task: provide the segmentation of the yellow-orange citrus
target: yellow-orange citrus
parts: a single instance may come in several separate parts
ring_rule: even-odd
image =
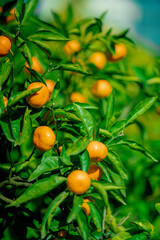
[[[0,36],[0,57],[2,57],[6,56],[9,52],[12,46],[11,40],[7,37],[5,36]]]
[[[51,98],[52,94],[52,93],[56,83],[52,80],[48,79],[46,81],[47,87],[49,91],[49,95]]]
[[[81,47],[80,43],[76,40],[71,40],[67,42],[64,47],[64,52],[68,55],[70,56],[74,54],[75,53],[79,52],[81,48]]]
[[[82,207],[84,210],[87,216],[91,215],[90,214],[90,208],[88,204],[87,203],[87,202],[91,202],[92,201],[88,198],[86,196],[83,200]]]
[[[91,183],[90,177],[89,177],[88,173],[85,172],[81,170],[75,170],[73,171],[68,175],[67,180],[67,185],[70,191],[75,194],[80,195],[84,194],[89,188]]]
[[[107,54],[107,58],[109,62],[115,62],[119,60],[124,58],[124,56],[125,58],[127,54],[127,50],[124,44],[120,43],[119,44],[115,44],[115,54],[113,54],[109,52]]]
[[[5,105],[4,112],[5,112],[7,106],[8,100],[5,96],[3,96],[4,104]]]
[[[70,100],[73,102],[86,103],[86,101],[87,101],[85,96],[84,96],[78,92],[73,92],[70,97]]]
[[[88,61],[89,63],[93,63],[98,69],[103,69],[106,64],[107,60],[107,59],[104,53],[100,52],[96,52],[94,53],[90,56]]]
[[[106,80],[100,79],[93,83],[92,88],[91,86],[91,91],[94,96],[99,98],[103,98],[107,97],[111,94],[112,90],[112,87],[110,83]]]
[[[11,14],[7,16],[6,19],[6,23],[8,23],[16,19],[15,15],[16,13],[16,9],[14,8],[12,8],[9,13]]]
[[[3,11],[3,7],[0,6],[0,13],[4,12]]]
[[[102,178],[102,173],[103,175],[102,168],[101,167],[95,164],[91,164],[89,167],[88,174],[90,178],[98,181]]]
[[[62,150],[62,146],[60,146],[59,149],[58,147],[60,154]]]
[[[33,137],[33,143],[35,147],[39,150],[43,152],[50,150],[53,146],[55,142],[55,135],[53,131],[50,127],[46,126],[39,126],[41,127],[37,127],[34,132]]]
[[[101,162],[107,155],[108,154],[108,150],[106,146],[101,142],[97,141],[92,141],[88,144],[87,148],[87,152],[88,151],[91,163]]]
[[[65,238],[69,237],[68,236],[68,232],[64,229],[63,229],[58,232],[58,236]]]
[[[36,58],[38,57],[33,56],[32,59],[32,69],[36,71],[41,74],[42,74],[43,70],[40,64],[38,59]],[[25,68],[24,67],[25,72],[29,74],[30,74],[28,70]],[[26,61],[25,66],[29,68],[29,66],[27,62]]]
[[[49,93],[48,89],[46,85],[40,82],[35,82],[31,83],[28,87],[27,90],[35,89],[36,88],[40,88],[40,87],[42,88],[35,93],[29,96],[28,95],[26,99],[28,103],[28,104],[34,108],[41,108],[47,101],[49,97]]]

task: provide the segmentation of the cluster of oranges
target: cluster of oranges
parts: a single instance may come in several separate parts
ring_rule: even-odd
[[[95,65],[98,70],[100,70],[104,68],[107,62],[114,62],[118,61],[123,58],[127,55],[127,51],[125,45],[121,43],[117,43],[119,44],[115,44],[115,54],[110,54],[112,53],[108,51],[105,55],[103,52],[98,51],[91,54],[88,60],[88,63],[91,63]],[[100,99],[100,98],[104,98],[109,96],[110,95],[112,91],[112,87],[108,80],[100,79],[94,83],[91,88],[91,91],[94,96]],[[64,47],[64,51],[68,56],[73,57],[71,61],[75,63],[75,59],[73,56],[78,53],[81,49],[81,47],[80,43],[76,40],[71,40],[66,43]],[[84,103],[87,101],[85,96],[78,92],[73,92],[70,97],[71,102],[77,102]],[[83,65],[85,63],[81,64],[82,60],[81,60],[80,64]]]

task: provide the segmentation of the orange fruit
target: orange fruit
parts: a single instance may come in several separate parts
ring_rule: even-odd
[[[70,97],[70,100],[73,102],[86,103],[87,100],[85,96],[84,96],[78,92],[73,92]]]
[[[103,69],[106,64],[107,60],[107,59],[104,53],[100,52],[96,52],[94,53],[90,56],[88,61],[89,63],[93,63],[98,69]]]
[[[36,71],[40,74],[42,74],[43,71],[41,66],[37,58],[38,57],[33,56],[32,59],[32,69]],[[25,72],[29,74],[30,74],[28,70],[25,68],[24,67]],[[26,61],[25,66],[29,68],[28,61],[27,63]]]
[[[6,56],[9,52],[12,46],[12,42],[11,41],[8,37],[4,36],[0,36],[0,57],[2,57]]]
[[[115,62],[119,60],[124,58],[124,56],[125,58],[127,54],[127,50],[124,44],[120,43],[119,44],[115,44],[115,54],[113,54],[109,52],[107,54],[107,58],[109,62]]]
[[[91,164],[89,167],[88,174],[91,179],[99,181],[102,177],[103,171],[102,173],[102,168],[99,166],[95,164]]]
[[[81,47],[80,43],[76,40],[71,40],[67,42],[64,46],[64,52],[69,56],[73,55],[75,53],[79,52],[81,48]]]
[[[54,81],[47,79],[46,82],[47,87],[49,91],[49,96],[52,97],[52,93],[56,83]]]
[[[35,147],[39,150],[43,152],[50,150],[53,146],[55,142],[55,135],[53,131],[50,127],[46,126],[39,126],[41,127],[37,127],[34,132],[33,137],[33,143]]]
[[[58,232],[58,236],[65,238],[69,237],[68,236],[68,232],[64,229],[63,229]]]
[[[29,90],[37,88],[42,87],[40,90],[33,94],[26,97],[26,99],[29,105],[33,107],[34,108],[40,108],[47,102],[49,97],[49,93],[48,89],[46,85],[40,82],[35,82],[31,83],[28,87],[27,90]]]
[[[16,13],[16,9],[14,8],[12,8],[9,13],[11,14],[7,16],[6,19],[6,23],[8,23],[16,19],[15,15]]]
[[[91,215],[90,214],[90,208],[88,204],[87,203],[87,202],[91,202],[92,201],[88,198],[86,196],[83,200],[82,207],[84,210],[87,216]]]
[[[3,96],[4,104],[5,105],[4,112],[5,112],[7,106],[8,100],[5,96]]]
[[[75,194],[80,195],[84,194],[89,188],[91,183],[90,177],[89,177],[88,173],[85,172],[81,170],[75,170],[73,171],[68,175],[67,180],[67,185],[70,191]]]
[[[91,163],[101,162],[107,155],[108,154],[108,150],[106,146],[101,142],[97,141],[92,141],[88,144],[87,148],[87,152],[88,151]]]
[[[100,79],[93,83],[92,88],[91,86],[91,91],[94,96],[99,98],[103,98],[107,97],[111,94],[112,90],[112,87],[110,83],[106,80],[102,80]]]
[[[60,154],[62,150],[62,146],[60,146],[59,149],[58,147]]]
[[[0,13],[4,12],[3,11],[3,7],[0,6]]]

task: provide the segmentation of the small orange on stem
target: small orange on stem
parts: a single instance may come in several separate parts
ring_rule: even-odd
[[[9,13],[11,14],[7,16],[6,19],[6,23],[8,23],[16,19],[15,15],[16,13],[16,9],[14,8],[12,8]]]
[[[95,164],[91,164],[89,167],[88,174],[91,179],[99,181],[102,177],[103,171],[102,173],[102,168],[99,166]]]
[[[107,155],[108,154],[108,150],[106,146],[101,142],[97,141],[92,141],[88,144],[87,148],[87,152],[88,151],[91,163],[101,162]]]
[[[4,36],[0,36],[0,57],[2,57],[6,56],[9,52],[12,46],[12,42],[11,41],[8,37]]]
[[[75,170],[73,171],[68,175],[67,180],[67,185],[70,191],[75,194],[80,195],[84,194],[89,188],[91,183],[90,177],[89,177],[88,173],[85,172],[81,170]]]
[[[124,44],[120,43],[119,44],[115,44],[115,54],[113,54],[110,52],[107,53],[107,58],[109,62],[115,62],[120,60],[121,59],[125,58],[127,54],[127,50]]]
[[[27,90],[35,89],[36,88],[40,88],[40,87],[42,88],[35,93],[26,97],[26,99],[29,105],[33,107],[34,108],[41,108],[47,101],[49,97],[49,93],[48,89],[46,85],[40,82],[35,82],[31,83],[28,87]]]
[[[94,96],[98,98],[103,98],[107,97],[111,94],[112,90],[112,87],[110,83],[106,80],[104,80],[100,79],[93,83],[92,88],[91,86],[91,91]]]
[[[52,93],[56,83],[52,80],[48,79],[46,81],[47,87],[49,91],[49,95],[51,98],[52,94]]]
[[[100,52],[96,52],[94,53],[90,56],[88,61],[89,63],[93,63],[97,68],[98,69],[103,69],[106,64],[107,60],[107,59],[104,53]]]
[[[71,40],[67,42],[64,47],[64,52],[69,56],[73,55],[75,53],[79,52],[81,48],[81,47],[80,43],[76,40]]]
[[[38,57],[33,56],[32,59],[32,69],[36,71],[40,74],[42,74],[43,70],[40,64],[38,59],[36,58]],[[25,68],[24,69],[27,74],[30,74],[28,70]],[[29,66],[27,62],[26,61],[25,66],[29,68]]]
[[[88,198],[86,196],[83,200],[82,207],[84,210],[87,216],[91,215],[90,214],[90,208],[88,204],[87,203],[87,202],[91,202],[92,201]]]
[[[55,142],[55,135],[53,131],[50,127],[46,126],[40,126],[36,128],[33,135],[33,143],[35,147],[39,150],[43,152],[50,150],[53,146]]]
[[[87,98],[80,93],[78,92],[73,92],[70,97],[70,100],[73,102],[86,103],[87,100],[85,99]]]

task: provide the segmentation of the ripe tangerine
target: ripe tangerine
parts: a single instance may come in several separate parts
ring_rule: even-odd
[[[55,142],[55,135],[53,131],[50,127],[46,126],[40,126],[36,128],[33,135],[33,143],[35,147],[39,150],[43,152],[50,150],[53,146]]]
[[[48,89],[46,85],[40,82],[35,82],[31,83],[28,87],[27,90],[35,89],[36,88],[40,88],[40,87],[42,88],[33,94],[28,96],[27,95],[26,101],[27,99],[28,104],[34,108],[40,108],[47,102],[49,97],[49,93]]]
[[[87,148],[87,152],[88,151],[91,163],[101,162],[107,155],[108,154],[108,150],[106,146],[101,142],[97,141],[92,141],[88,144]]]
[[[89,177],[88,173],[85,172],[81,170],[75,170],[73,171],[68,175],[67,180],[67,185],[70,191],[75,194],[80,195],[84,194],[89,188],[91,183],[90,177]]]

